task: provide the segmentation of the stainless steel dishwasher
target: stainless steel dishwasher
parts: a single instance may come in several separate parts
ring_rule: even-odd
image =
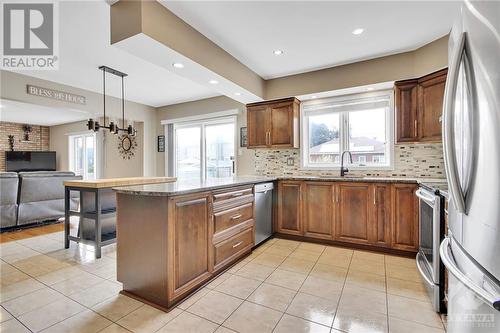
[[[255,245],[259,244],[268,238],[272,236],[273,220],[272,222],[273,202],[273,193],[274,185],[271,181],[270,183],[263,183],[255,185]]]

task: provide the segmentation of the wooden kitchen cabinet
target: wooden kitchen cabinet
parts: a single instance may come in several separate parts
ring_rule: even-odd
[[[409,251],[418,251],[418,201],[415,193],[417,186],[413,184],[393,184],[393,212],[391,233],[392,235],[392,248]]]
[[[302,235],[303,231],[301,218],[303,204],[302,193],[303,184],[299,181],[280,181],[278,187],[278,206],[276,230],[279,233],[295,235]]]
[[[352,242],[356,243],[369,244],[370,218],[370,184],[364,183],[356,183],[340,183],[337,187],[337,217],[335,227],[335,239],[342,241]]]
[[[419,78],[395,82],[395,88],[396,137],[397,143],[412,142],[426,142],[441,141],[441,117],[443,104],[445,84],[447,75],[447,68]]]
[[[372,185],[372,207],[370,227],[370,243],[374,245],[387,247],[391,247],[391,235],[392,203],[391,184],[376,183]]]
[[[247,120],[248,148],[299,148],[299,124],[300,102],[295,98],[287,98],[285,99],[247,104]]]
[[[170,247],[168,259],[168,266],[169,276],[176,277],[169,280],[168,291],[170,299],[175,300],[183,296],[202,282],[210,277],[213,268],[211,236],[214,230],[209,230],[212,225],[212,220],[210,208],[210,193],[200,193],[200,194],[172,197],[169,201],[168,232],[168,246]]]
[[[334,186],[332,183],[312,182],[306,182],[304,185],[304,199],[303,203],[304,219],[304,236],[325,239],[332,239],[334,235],[334,190]]]

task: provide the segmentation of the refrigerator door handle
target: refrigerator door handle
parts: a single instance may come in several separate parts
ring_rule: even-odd
[[[443,149],[446,174],[447,173],[450,192],[451,197],[455,205],[455,207],[459,213],[465,213],[465,202],[460,185],[459,180],[456,162],[456,154],[453,142],[454,138],[454,134],[453,117],[455,104],[454,101],[454,94],[456,90],[460,66],[463,53],[465,49],[465,42],[466,34],[464,31],[460,36],[458,44],[453,55],[446,82],[444,99],[443,112],[442,133],[443,131]]]
[[[450,237],[445,237],[441,244],[440,249],[440,256],[443,263],[450,273],[456,277],[462,284],[472,291],[484,302],[496,310],[500,311],[500,296],[496,297],[488,291],[481,287],[477,285],[468,277],[464,274],[456,264],[450,252]]]

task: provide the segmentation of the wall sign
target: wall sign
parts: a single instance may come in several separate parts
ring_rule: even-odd
[[[41,97],[45,97],[60,101],[77,104],[86,105],[86,97],[79,95],[74,94],[60,91],[36,86],[32,85],[27,85],[27,94]]]
[[[247,127],[241,127],[240,130],[240,147],[247,147],[248,143],[248,138]]]
[[[158,152],[165,152],[165,136],[163,135],[159,135],[158,138]]]

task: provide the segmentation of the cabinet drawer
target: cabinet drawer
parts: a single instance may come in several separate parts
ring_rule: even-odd
[[[213,207],[214,211],[218,211],[227,210],[231,208],[236,207],[248,203],[253,202],[254,198],[253,187],[245,187],[243,188],[235,188],[222,192],[215,192],[213,196]]]
[[[236,258],[247,251],[253,246],[254,238],[253,232],[253,228],[249,228],[221,242],[214,245],[215,249],[214,254],[215,265],[215,269],[217,269]]]
[[[232,227],[244,221],[251,219],[253,216],[253,203],[247,203],[247,204],[223,211],[214,214],[214,233],[217,233]]]

